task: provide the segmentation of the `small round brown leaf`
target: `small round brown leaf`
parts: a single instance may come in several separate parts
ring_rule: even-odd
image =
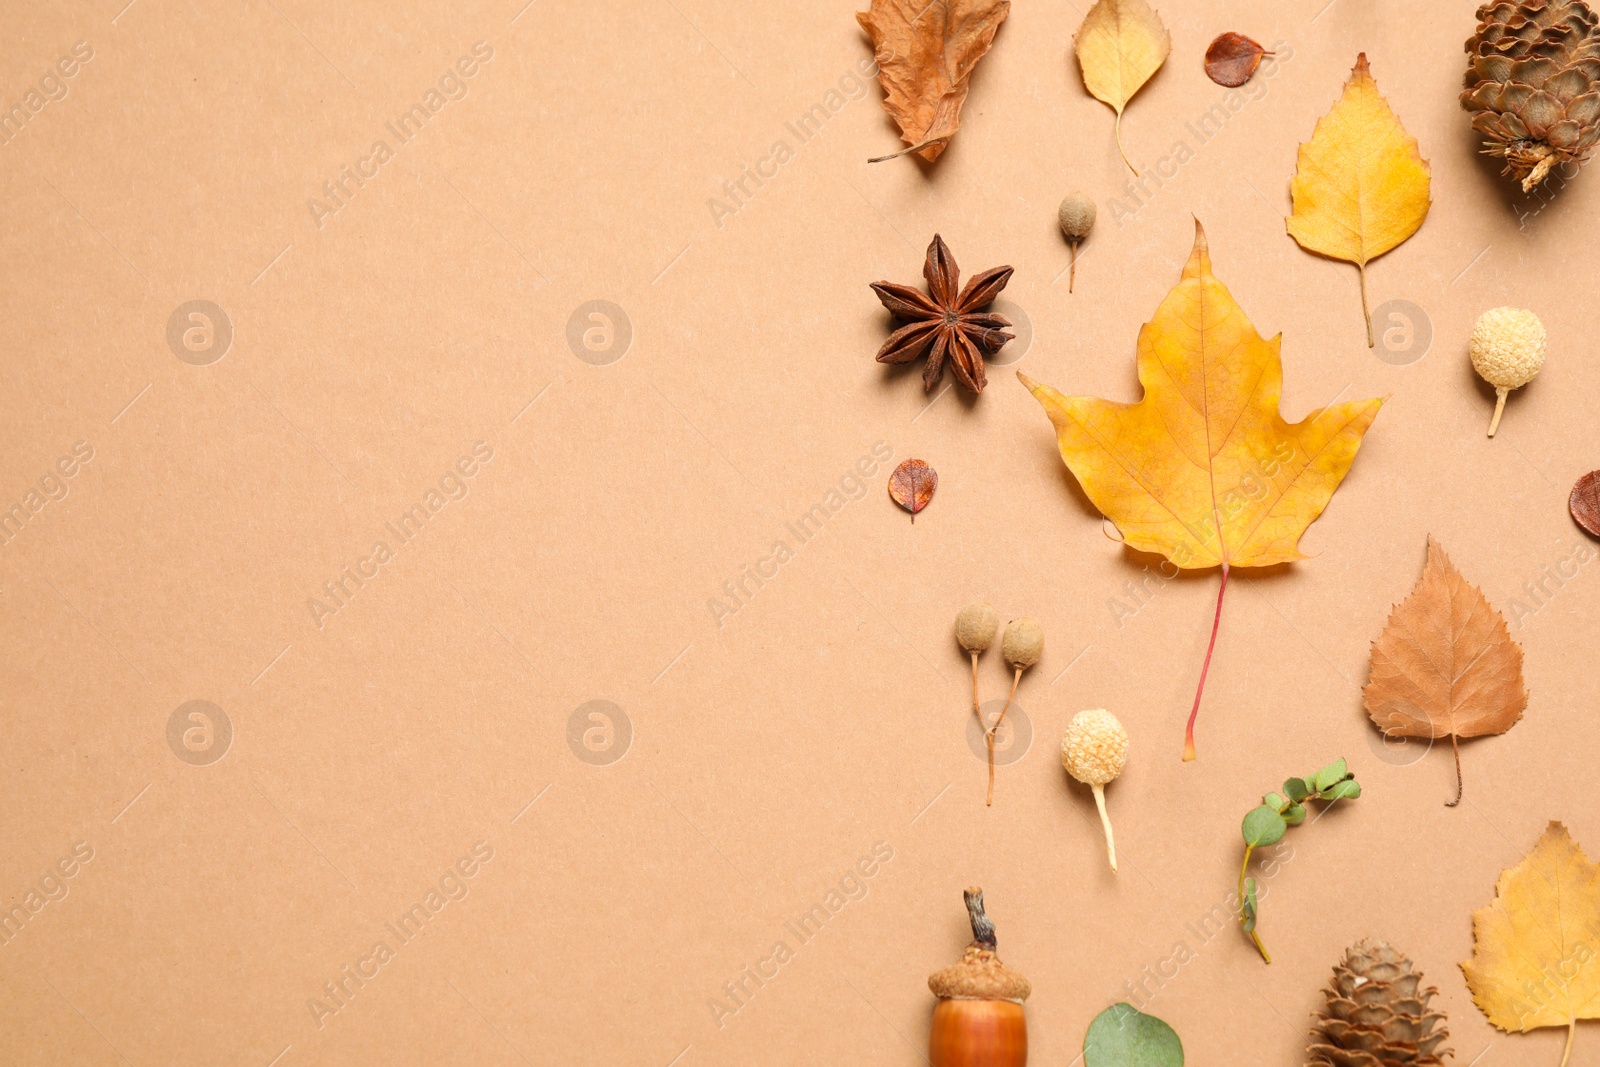
[[[1575,521],[1590,534],[1600,538],[1600,469],[1584,475],[1575,483],[1569,499],[1569,508]]]
[[[1205,57],[1205,69],[1211,80],[1226,87],[1239,87],[1246,83],[1255,72],[1265,51],[1256,41],[1235,32],[1228,32],[1218,36],[1208,47]]]
[[[893,500],[912,515],[912,520],[929,502],[938,482],[937,472],[922,460],[913,458],[903,461],[893,472],[888,482],[888,491]]]

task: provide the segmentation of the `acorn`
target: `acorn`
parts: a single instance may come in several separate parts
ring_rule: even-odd
[[[995,929],[985,914],[981,888],[969,888],[963,893],[974,937],[960,961],[929,976],[929,989],[939,998],[933,1014],[928,1057],[930,1067],[1025,1067],[1027,1060],[1027,1040],[1023,1001],[1032,993],[1029,981],[997,959]]]

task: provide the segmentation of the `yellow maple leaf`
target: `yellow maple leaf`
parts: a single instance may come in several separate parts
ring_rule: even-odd
[[[1495,1027],[1508,1032],[1526,1032],[1547,1026],[1566,1026],[1568,1033],[1561,1064],[1565,1067],[1570,1057],[1577,1020],[1600,1018],[1600,867],[1588,859],[1560,822],[1551,821],[1534,848],[1519,864],[1500,873],[1494,902],[1474,912],[1474,958],[1461,965],[1474,1000]]]
[[[1197,220],[1194,248],[1180,279],[1139,333],[1137,362],[1144,397],[1131,405],[1092,397],[1068,397],[1019,373],[1056,427],[1059,452],[1093,504],[1116,525],[1129,548],[1161,554],[1185,570],[1221,567],[1222,581],[1211,639],[1213,648],[1230,567],[1260,567],[1302,559],[1298,539],[1327,504],[1348,469],[1383,401],[1376,399],[1340,403],[1312,411],[1300,423],[1286,423],[1279,411],[1282,376],[1280,337],[1262,339],[1212,269],[1205,235]],[[1193,726],[1201,695],[1198,691],[1186,734],[1185,760],[1194,757]],[[1209,648],[1200,676],[1201,693],[1211,656]]]
[[[1357,264],[1369,348],[1374,346],[1366,283],[1366,264],[1404,242],[1421,227],[1430,207],[1431,172],[1428,163],[1420,158],[1417,141],[1406,132],[1373,80],[1364,52],[1360,54],[1340,101],[1317,123],[1311,140],[1299,147],[1296,173],[1291,183],[1293,212],[1287,221],[1288,232],[1304,249]]]
[[[1084,83],[1091,94],[1114,109],[1116,144],[1130,170],[1138,173],[1123,147],[1120,129],[1122,114],[1128,102],[1161,66],[1170,52],[1170,34],[1156,13],[1145,0],[1097,0],[1086,16],[1075,38],[1075,49]]]

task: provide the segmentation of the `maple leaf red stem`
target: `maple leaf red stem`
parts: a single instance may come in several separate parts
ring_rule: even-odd
[[[1183,761],[1195,760],[1197,754],[1194,739],[1194,729],[1203,693],[1205,682],[1216,643],[1222,612],[1223,600],[1227,586],[1229,571],[1228,563],[1224,560],[1221,564],[1221,577],[1212,631],[1206,655],[1204,660],[1194,703],[1187,724]]]

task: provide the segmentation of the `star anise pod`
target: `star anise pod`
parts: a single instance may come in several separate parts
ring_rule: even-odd
[[[1014,336],[1004,330],[1013,324],[1000,315],[983,312],[1007,284],[1014,270],[1009,266],[996,267],[972,277],[958,293],[960,270],[940,235],[935,234],[929,247],[923,271],[931,297],[910,286],[882,281],[871,284],[886,309],[909,323],[893,332],[875,357],[880,363],[905,364],[926,353],[927,361],[923,377],[925,391],[930,391],[941,379],[947,358],[959,383],[977,394],[986,385],[985,357],[993,355]]]

